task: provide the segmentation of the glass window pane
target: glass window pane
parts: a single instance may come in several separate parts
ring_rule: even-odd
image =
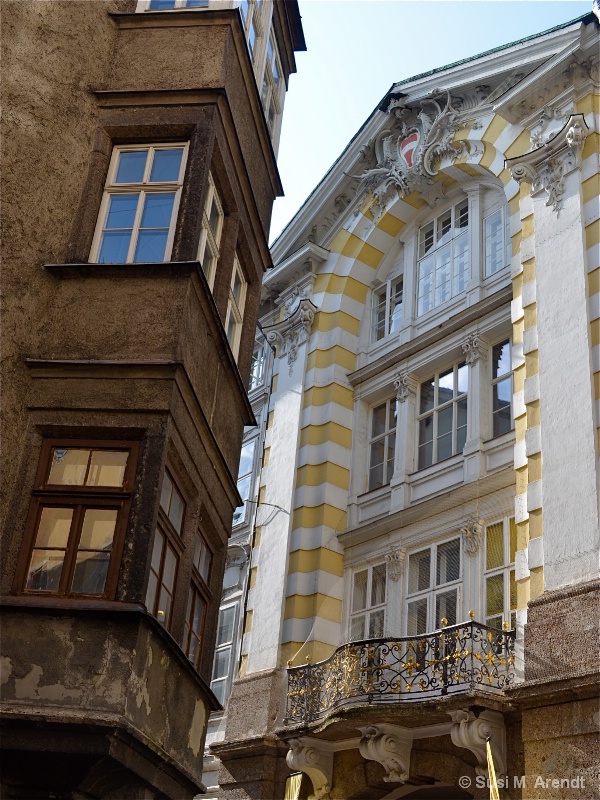
[[[431,441],[423,445],[419,446],[418,457],[418,468],[419,470],[423,469],[432,465],[433,461],[433,442]]]
[[[489,617],[498,614],[503,614],[504,610],[504,577],[503,572],[486,578],[486,616]]]
[[[36,537],[35,544],[35,548],[66,548],[70,530],[73,513],[73,508],[62,508],[46,507],[42,509]]]
[[[134,259],[134,263],[158,263],[164,261],[168,235],[168,231],[140,231],[135,252]]]
[[[386,582],[386,564],[380,564],[372,568],[371,602],[371,606],[379,605],[385,602]]]
[[[185,507],[183,499],[174,486],[168,516],[174,527],[177,532],[181,532],[183,518]]]
[[[394,470],[395,452],[395,446],[396,436],[394,432],[387,437],[387,451],[386,474],[386,482],[389,483],[393,475]]]
[[[384,636],[384,610],[379,610],[370,614],[369,619],[369,638],[380,638]]]
[[[175,581],[175,577],[178,559],[175,553],[171,547],[168,544],[165,555],[162,582],[171,595],[173,592]]]
[[[158,580],[156,576],[152,571],[149,576],[149,580],[148,585],[145,602],[146,607],[150,613],[154,614],[154,609],[156,597],[156,593],[158,584]]]
[[[504,551],[503,528],[503,523],[501,522],[486,527],[486,570],[494,569],[504,565]]]
[[[432,222],[421,228],[419,235],[419,257],[422,257],[433,248],[434,242],[434,223]]]
[[[439,375],[437,405],[441,405],[453,398],[454,394],[454,369],[452,368]]]
[[[485,220],[485,275],[492,275],[504,266],[503,228],[502,215],[502,210],[500,209]]]
[[[452,293],[451,286],[451,269],[452,261],[450,245],[447,245],[436,253],[436,266],[435,283],[436,287],[435,294],[435,306],[439,305],[450,299]]]
[[[123,486],[126,465],[129,453],[126,451],[120,451],[96,450],[91,453],[90,469],[86,479],[86,485],[97,486],[106,486],[119,487]]]
[[[171,9],[175,7],[175,0],[150,0],[150,10],[156,10]]]
[[[85,478],[90,454],[90,450],[86,449],[79,449],[53,448],[51,466],[47,481],[47,484],[63,485],[75,485],[80,486],[84,485]]]
[[[118,511],[115,509],[86,509],[78,548],[80,550],[93,550],[111,552]]]
[[[244,444],[241,451],[240,461],[238,473],[239,478],[252,472],[255,447],[257,439],[253,439]]]
[[[422,260],[419,265],[418,300],[418,307],[417,314],[421,315],[430,310],[433,306],[433,255]]]
[[[193,610],[193,615],[191,621],[191,628],[198,636],[200,638],[202,631],[206,604],[200,596],[196,592],[195,595]]]
[[[457,372],[457,378],[458,394],[463,394],[468,392],[468,377],[469,369],[466,363],[458,365]]]
[[[34,591],[58,591],[62,570],[62,566],[65,554],[63,550],[49,550],[37,549],[33,551],[27,578],[26,589]]]
[[[235,614],[235,606],[230,606],[221,610],[219,618],[217,637],[217,646],[233,641],[233,634]]]
[[[225,695],[226,683],[223,679],[219,681],[215,681],[211,683],[211,689],[220,703],[224,706],[225,700]]]
[[[408,592],[410,594],[430,588],[430,550],[427,549],[410,555],[409,558],[409,569]]]
[[[468,234],[463,234],[454,241],[454,254],[453,258],[454,264],[454,288],[453,292],[455,295],[465,290],[469,279],[469,245]]]
[[[492,353],[492,377],[495,379],[511,372],[510,342],[507,341],[494,346]]]
[[[156,150],[154,154],[153,162],[150,177],[150,182],[174,182],[178,181],[180,172],[183,148],[176,149]]]
[[[197,660],[199,647],[199,640],[192,633],[189,637],[186,654],[191,663],[195,665],[197,664]]]
[[[446,620],[446,625],[454,625],[457,621],[457,589],[447,592],[441,593],[436,596],[436,629],[442,626],[442,618]]]
[[[514,564],[517,545],[517,526],[514,518],[510,518],[509,523],[509,562]]]
[[[170,622],[170,614],[172,599],[171,593],[167,591],[165,587],[161,586],[156,617],[164,625],[168,626]]]
[[[467,427],[465,424],[464,426],[457,429],[457,435],[456,453],[462,453],[466,443]]]
[[[98,258],[98,263],[119,264],[126,263],[131,237],[131,231],[105,231],[102,235],[102,242]]]
[[[408,603],[407,610],[407,636],[416,636],[427,632],[427,598],[421,599]]]
[[[387,404],[385,403],[374,408],[372,412],[372,437],[378,436],[384,433],[386,429],[386,418]]]
[[[130,194],[112,194],[109,198],[108,212],[104,229],[131,229],[133,226],[140,193],[132,193]]]
[[[428,442],[432,442],[433,438],[433,414],[428,416],[419,422],[419,444],[422,445]]]
[[[438,414],[438,430],[437,428],[438,438],[444,435],[452,432],[453,416],[453,406],[451,405],[441,410]]]
[[[468,225],[468,200],[465,200],[455,208],[455,227],[458,229],[465,229]]]
[[[148,154],[148,149],[143,150],[120,152],[118,159],[118,163],[115,180],[115,184],[132,183],[141,183],[143,180],[147,156]]]
[[[442,585],[459,579],[460,575],[460,539],[457,538],[437,546],[437,558],[436,585]]]
[[[353,592],[352,603],[352,611],[355,612],[366,608],[367,604],[367,584],[368,570],[363,570],[355,573],[354,574]]]
[[[369,469],[369,474],[368,491],[372,491],[385,485],[384,474],[384,464],[380,464]]]
[[[229,670],[231,647],[228,647],[216,652],[213,671],[213,679],[217,679],[227,677]]]
[[[452,231],[452,212],[449,210],[440,216],[437,221],[437,240],[438,245],[444,244],[450,240]]]
[[[517,606],[517,587],[514,570],[510,570],[509,575],[509,583],[510,605],[510,610],[516,610]],[[511,624],[511,628],[513,628],[515,624]]]
[[[372,468],[383,463],[385,459],[385,437],[371,444],[370,449],[370,467]]]
[[[159,573],[165,539],[164,535],[157,529],[155,533],[151,562],[152,569],[157,573]]]
[[[436,463],[452,456],[453,454],[452,437],[452,433],[441,436],[438,436],[437,444]]]
[[[351,626],[350,637],[351,641],[363,640],[365,637],[365,615],[364,614],[352,618],[351,622]]]
[[[141,228],[169,228],[171,220],[174,201],[175,197],[175,193],[152,193],[145,195],[144,206],[141,221]]]
[[[104,592],[106,577],[108,569],[110,557],[110,553],[94,552],[85,551],[87,552],[78,552],[72,581],[71,592],[76,593],[94,594],[98,595]]]
[[[160,505],[163,510],[168,514],[170,504],[171,496],[173,489],[173,485],[168,473],[165,472],[163,476],[162,488],[161,489]]]
[[[420,387],[420,414],[424,413],[434,408],[434,377],[422,383]]]

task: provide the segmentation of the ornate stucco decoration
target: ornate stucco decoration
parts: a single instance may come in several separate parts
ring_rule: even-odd
[[[407,371],[396,375],[393,380],[393,384],[398,402],[403,403],[408,399],[411,394],[415,394],[416,383]]]
[[[506,734],[503,716],[498,712],[484,710],[477,717],[471,710],[457,710],[448,712],[452,718],[451,739],[456,746],[468,749],[476,756],[478,763],[476,773],[483,776],[487,775],[486,741],[489,737],[497,775],[503,775],[506,771]]]
[[[327,752],[316,747],[312,743],[308,744],[299,739],[294,739],[290,741],[290,749],[286,756],[286,762],[290,768],[307,774],[312,782],[314,793],[309,796],[309,800],[327,800],[331,787],[333,764],[333,752]]]
[[[454,142],[454,137],[458,129],[465,124],[465,115],[452,105],[452,99],[449,91],[437,91],[408,108],[403,98],[392,98],[387,110],[393,119],[392,127],[382,131],[373,143],[377,165],[365,171],[361,177],[364,186],[372,195],[371,210],[376,220],[380,217],[390,199],[397,195],[403,197],[414,191],[419,191],[427,202],[434,203],[441,190],[432,179],[438,174],[440,163],[447,158],[453,160],[469,153],[472,144],[465,142]]]
[[[411,732],[398,726],[387,724],[382,724],[359,728],[362,735],[359,746],[359,750],[364,759],[378,761],[384,768],[386,774],[383,781],[403,783],[409,779],[410,759],[413,738]]]
[[[462,345],[462,348],[467,364],[474,365],[479,359],[481,355],[479,335],[476,333],[468,336]]]
[[[289,366],[289,374],[292,375],[294,364],[296,360],[299,347],[307,341],[317,308],[308,297],[297,294],[291,298],[290,306],[284,306],[284,320],[264,328],[267,340],[270,344],[278,346],[280,359],[287,355],[287,362]]]
[[[465,526],[461,527],[459,531],[463,541],[463,545],[465,552],[469,555],[475,555],[479,550],[481,544],[484,526],[483,521],[481,520],[470,520]]]
[[[562,196],[565,190],[564,179],[567,175],[579,167],[583,145],[589,129],[582,114],[571,115],[561,131],[540,147],[535,148],[525,155],[506,160],[506,165],[515,180],[530,183],[532,187],[532,196],[544,192],[548,195],[547,205],[552,207],[555,212],[559,213],[563,203]]]
[[[404,571],[404,567],[406,552],[406,550],[402,548],[397,548],[388,553],[385,558],[387,565],[387,572],[389,579],[395,582],[401,579]]]

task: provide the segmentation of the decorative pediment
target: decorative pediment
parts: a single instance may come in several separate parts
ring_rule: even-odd
[[[372,143],[376,164],[360,176],[364,186],[372,195],[371,211],[376,219],[382,214],[388,201],[395,196],[403,197],[415,191],[420,192],[425,200],[429,200],[432,190],[437,198],[440,190],[432,179],[438,174],[441,162],[445,159],[453,160],[470,153],[473,144],[465,141],[454,142],[456,131],[466,123],[465,111],[453,106],[454,101],[468,112],[482,101],[489,87],[481,87],[479,91],[455,101],[449,91],[438,91],[410,106],[406,105],[405,98],[392,98],[387,109],[393,124],[381,132]]]

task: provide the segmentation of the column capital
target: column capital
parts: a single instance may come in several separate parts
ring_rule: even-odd
[[[279,350],[278,354],[280,358],[286,355],[290,376],[293,371],[294,363],[297,357],[298,348],[307,341],[317,308],[307,296],[295,295],[293,304],[287,309],[285,318],[279,322],[264,328],[264,332],[269,343],[277,346]]]
[[[407,371],[403,371],[396,374],[393,379],[393,385],[398,402],[403,403],[412,395],[415,395],[418,384],[417,379]]]

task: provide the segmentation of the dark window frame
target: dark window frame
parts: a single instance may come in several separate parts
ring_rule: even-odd
[[[199,530],[195,533],[194,546],[194,553],[192,561],[192,570],[185,616],[182,648],[196,670],[200,671],[203,652],[202,647],[206,631],[207,613],[213,600],[213,593],[209,590],[214,558],[214,551],[204,534]],[[197,537],[199,538],[210,555],[207,578],[203,577],[196,562],[195,549]],[[193,628],[192,624],[196,597],[204,604],[203,616],[200,627],[200,636]],[[190,658],[192,639],[196,640],[195,658]]]

